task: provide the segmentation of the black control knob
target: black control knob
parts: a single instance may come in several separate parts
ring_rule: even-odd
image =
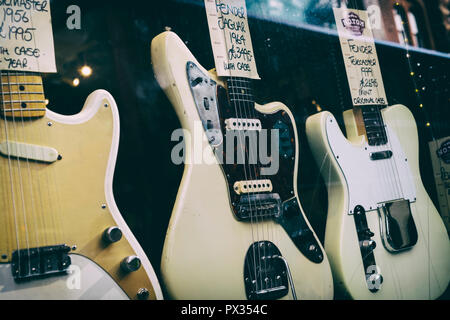
[[[113,226],[106,229],[103,234],[103,239],[107,244],[118,242],[122,237],[122,232],[119,227],[115,226]]]
[[[121,265],[122,270],[128,273],[128,272],[132,272],[136,271],[140,268],[141,264],[141,263],[140,259],[136,256],[128,256],[122,260]]]

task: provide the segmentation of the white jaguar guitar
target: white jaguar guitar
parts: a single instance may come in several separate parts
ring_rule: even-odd
[[[47,109],[41,76],[36,73],[2,71],[0,77],[0,273],[0,299],[161,299],[162,295],[156,276],[145,254],[121,216],[114,200],[112,184],[119,139],[119,117],[116,104],[110,93],[99,89],[89,96],[82,111],[74,116],[59,115]]]
[[[325,253],[301,208],[296,189],[298,146],[296,129],[292,114],[287,107],[278,102],[260,105],[254,103],[249,79],[218,77],[214,71],[207,72],[197,61],[179,37],[174,32],[164,32],[153,39],[151,46],[152,61],[156,79],[173,105],[185,132],[185,169],[167,232],[163,252],[161,270],[165,285],[170,296],[177,299],[332,299],[333,287],[330,267]],[[246,140],[252,133],[260,139],[264,129],[275,129],[279,134],[279,143],[275,152],[280,154],[279,169],[275,175],[262,171],[261,158],[253,164],[249,161],[220,162],[218,155],[229,156],[233,150],[247,160],[250,144],[234,144],[234,140]],[[200,127],[200,142],[189,140],[187,136],[196,136]],[[198,156],[209,161],[197,161]],[[227,148],[228,144],[236,147]]]
[[[306,125],[308,140],[328,189],[328,213],[325,236],[325,248],[331,263],[337,293],[344,297],[359,299],[433,299],[439,297],[448,287],[450,275],[450,243],[444,224],[422,184],[419,168],[418,139],[416,124],[411,112],[403,104],[388,107],[374,106],[355,107],[343,113],[347,137],[342,133],[334,116],[327,111],[316,114],[308,118]]]

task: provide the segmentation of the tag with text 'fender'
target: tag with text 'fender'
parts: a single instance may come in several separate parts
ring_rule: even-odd
[[[244,78],[260,79],[257,71],[250,34],[247,17],[247,13],[245,0],[205,0],[205,6],[210,33],[210,37],[215,61],[216,71],[219,76],[246,77]]]
[[[347,78],[351,92],[352,102],[354,106],[363,105],[387,105],[387,100],[384,87],[370,22],[366,11],[349,9],[333,8],[340,43],[346,69]]]
[[[56,72],[53,38],[50,10],[50,1],[0,1],[0,70],[23,71],[46,72]]]

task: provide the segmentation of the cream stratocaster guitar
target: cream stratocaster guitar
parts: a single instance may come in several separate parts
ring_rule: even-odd
[[[2,71],[0,87],[0,185],[0,299],[153,299],[162,298],[160,287],[150,263],[120,214],[114,200],[112,189],[113,174],[119,141],[119,119],[117,107],[111,95],[103,90],[97,90],[89,96],[82,111],[75,116],[63,116],[46,109],[42,80],[39,74]]]
[[[170,222],[163,250],[161,270],[168,292],[173,299],[332,299],[333,293],[331,271],[324,251],[301,208],[296,189],[298,146],[296,129],[292,114],[287,107],[278,102],[260,105],[254,103],[249,79],[218,77],[214,71],[208,72],[199,64],[179,37],[174,32],[165,32],[152,39],[151,54],[156,79],[175,108],[183,128],[194,137],[197,127],[201,129],[201,148],[197,149],[198,143],[185,139],[185,169]],[[245,139],[250,132],[259,133],[265,129],[276,129],[279,134],[279,169],[276,174],[266,175],[259,164],[219,161],[216,154],[228,154],[234,149],[225,147],[234,140]],[[238,156],[248,152],[248,146],[238,145],[235,149]],[[199,152],[210,160],[206,162],[196,162]],[[223,153],[217,152],[222,146]]]
[[[347,137],[343,135],[334,116],[327,111],[316,114],[308,118],[306,125],[308,139],[328,189],[328,213],[325,238],[325,248],[331,263],[337,291],[344,296],[356,299],[431,299],[439,297],[447,288],[450,276],[450,243],[444,224],[422,184],[419,168],[418,137],[415,121],[409,109],[401,104],[388,107],[374,106],[362,106],[343,112]]]

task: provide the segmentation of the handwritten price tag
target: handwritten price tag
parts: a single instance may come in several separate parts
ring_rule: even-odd
[[[245,0],[205,0],[205,5],[210,33],[210,37],[215,60],[216,71],[219,76],[227,76],[242,77],[256,79],[260,79],[257,71],[249,29],[246,9]]]
[[[0,70],[26,71],[45,72],[56,72],[56,67],[54,53],[53,37],[49,1],[32,0],[30,1],[0,1]]]
[[[333,9],[346,70],[348,82],[350,87],[352,100],[354,106],[363,105],[387,105],[387,101],[373,36],[368,16],[366,11],[335,8]]]

